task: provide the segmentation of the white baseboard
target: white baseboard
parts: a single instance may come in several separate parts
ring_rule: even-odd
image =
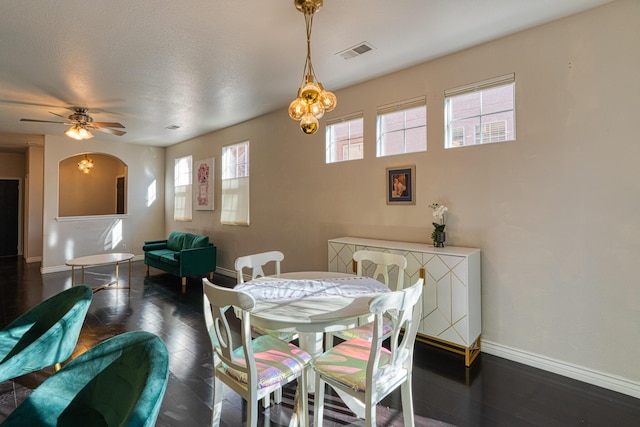
[[[636,398],[640,398],[640,383],[623,378],[560,361],[555,360],[536,354],[512,348],[488,341],[482,339],[482,352],[490,354],[537,368],[584,382],[590,384],[628,395]]]
[[[233,278],[236,278],[237,275],[235,270],[231,270],[217,266],[216,267],[216,273],[214,274],[219,274]]]
[[[71,267],[66,265],[56,265],[58,266],[42,267],[40,269],[40,273],[43,274],[51,273],[55,272],[66,271],[71,270]],[[132,262],[144,260],[144,255],[135,255],[133,259],[132,257]]]
[[[25,260],[26,263],[31,263],[40,262],[42,261],[42,257],[40,256],[36,257],[27,257]]]

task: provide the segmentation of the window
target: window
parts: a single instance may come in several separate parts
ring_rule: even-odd
[[[249,225],[249,140],[241,143],[225,146],[222,149],[222,194],[221,223],[229,225]]]
[[[332,163],[351,160],[363,159],[363,114],[360,112],[352,115],[327,122],[326,129],[326,163]]]
[[[174,220],[179,221],[192,221],[192,155],[174,159]]]
[[[515,140],[515,73],[457,88],[445,90],[445,148],[450,148],[473,145]]]
[[[415,99],[381,107],[377,109],[377,157],[389,156],[393,155],[417,152],[426,151],[427,147],[426,136],[426,97],[421,97]]]

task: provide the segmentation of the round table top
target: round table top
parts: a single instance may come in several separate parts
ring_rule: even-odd
[[[105,253],[103,254],[99,254],[79,257],[71,259],[66,261],[65,264],[69,266],[90,266],[103,265],[117,263],[124,261],[130,260],[134,258],[134,254],[128,253]]]
[[[337,331],[355,327],[370,322],[373,316],[369,311],[369,301],[376,295],[356,296],[333,296],[307,297],[282,301],[256,301],[256,305],[251,312],[251,323],[264,328],[294,332],[326,332]],[[356,277],[352,275],[343,273],[311,271],[313,272],[301,272],[283,273],[275,279],[283,280],[283,278],[309,280],[334,277]]]

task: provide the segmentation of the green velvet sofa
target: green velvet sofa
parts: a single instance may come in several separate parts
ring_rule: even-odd
[[[143,248],[147,277],[149,273],[149,267],[153,267],[182,278],[182,291],[186,290],[186,278],[208,274],[211,281],[216,268],[216,259],[217,249],[209,240],[209,236],[203,236],[181,232],[171,232],[167,240],[145,241]]]

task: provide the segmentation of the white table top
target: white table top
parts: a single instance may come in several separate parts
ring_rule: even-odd
[[[284,273],[277,277],[261,278],[235,287],[240,290],[255,287],[261,283],[277,283],[281,286],[287,286],[287,282],[297,287],[302,281],[315,286],[324,279],[336,278],[334,282],[338,286],[342,283],[348,282],[353,291],[360,283],[363,292],[347,295],[330,294],[314,295],[304,294],[294,298],[267,300],[256,298],[256,306],[251,312],[252,323],[263,328],[294,332],[326,332],[342,330],[370,322],[372,317],[369,312],[368,305],[371,298],[378,294],[391,291],[386,285],[369,278],[358,278],[358,276],[332,272],[297,272],[293,273]]]
[[[105,253],[103,254],[99,254],[80,257],[74,258],[66,261],[65,264],[69,266],[92,266],[112,264],[130,260],[134,258],[134,254],[128,253]]]

